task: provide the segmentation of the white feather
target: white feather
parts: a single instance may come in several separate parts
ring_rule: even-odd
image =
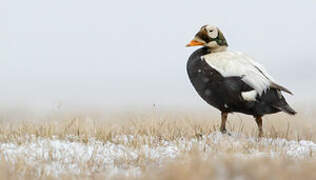
[[[227,51],[211,53],[202,57],[210,66],[218,71],[222,76],[227,77],[238,76],[243,78],[241,79],[251,87],[255,89],[258,94],[260,95],[268,89],[270,88],[271,82],[273,79],[260,64],[256,62],[250,57],[243,53],[239,52]]]
[[[219,33],[218,32],[218,28],[215,26],[208,25],[205,27],[207,31],[209,37],[214,38],[216,38],[217,37]]]
[[[257,94],[256,90],[253,90],[251,91],[242,92],[241,94],[242,98],[247,101],[256,101],[256,98]]]

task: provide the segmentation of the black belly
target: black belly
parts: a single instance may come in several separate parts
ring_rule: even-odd
[[[218,72],[210,66],[203,60],[200,57],[208,53],[208,50],[205,48],[201,48],[192,54],[187,64],[187,71],[191,82],[201,98],[205,100],[209,104],[215,107],[223,112],[239,112],[255,116],[279,112],[280,110],[274,107],[273,104],[276,99],[279,99],[279,95],[278,91],[274,89],[270,89],[265,92],[261,97],[257,97],[257,101],[245,101],[241,96],[241,92],[250,91],[254,89],[252,88],[241,80],[241,77],[224,77]]]

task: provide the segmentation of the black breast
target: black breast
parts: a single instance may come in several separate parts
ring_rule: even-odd
[[[224,79],[223,76],[214,69],[207,65],[205,61],[201,59],[201,56],[205,55],[209,53],[210,53],[208,48],[204,47],[195,51],[189,58],[189,59],[187,63],[187,72],[189,76],[191,82],[198,93],[206,102],[215,107],[221,110],[224,110],[228,106],[225,102],[223,97],[219,97],[220,93],[221,90],[219,88]]]

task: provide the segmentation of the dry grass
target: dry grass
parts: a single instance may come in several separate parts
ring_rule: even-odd
[[[208,134],[219,129],[220,119],[219,114],[210,113],[206,111],[193,113],[183,112],[164,112],[153,111],[144,113],[142,112],[137,113],[132,112],[104,114],[99,112],[81,113],[53,113],[45,116],[37,117],[31,115],[20,117],[13,117],[7,116],[0,118],[0,142],[15,141],[27,134],[42,137],[50,137],[55,136],[62,139],[66,136],[76,136],[83,141],[89,137],[93,137],[105,142],[111,140],[113,136],[120,135],[136,135],[157,136],[167,140],[172,140],[183,137],[191,138],[203,134]],[[314,114],[299,114],[295,116],[290,116],[280,113],[275,115],[271,115],[264,117],[264,125],[265,137],[278,138],[285,138],[291,140],[298,140],[303,139],[316,141],[316,129],[312,128],[316,123],[313,119]],[[233,114],[229,116],[227,127],[229,131],[237,133],[242,133],[248,136],[257,136],[257,130],[256,125],[252,117],[239,114]]]
[[[219,130],[219,116],[206,111],[196,112],[162,111],[152,110],[145,112],[103,113],[99,112],[77,113],[56,112],[43,116],[36,116],[29,113],[11,112],[2,112],[0,119],[0,143],[12,143],[20,145],[27,143],[38,137],[43,138],[50,138],[65,139],[76,142],[89,143],[89,137],[105,143],[109,142],[126,145],[128,147],[136,149],[144,145],[151,147],[157,146],[161,141],[174,141],[183,138],[198,138]],[[249,158],[238,158],[233,155],[237,153],[245,153],[247,149],[256,148],[264,152],[268,152],[272,146],[259,146],[255,144],[243,144],[241,148],[227,148],[227,144],[220,144],[213,152],[204,153],[194,148],[182,154],[174,160],[165,163],[157,169],[157,164],[154,160],[146,159],[146,156],[140,157],[135,161],[127,162],[123,159],[115,162],[117,166],[125,164],[131,164],[141,168],[142,174],[136,179],[210,179],[214,178],[229,179],[296,179],[301,176],[312,180],[316,175],[311,164],[316,163],[313,154],[310,159],[296,160],[281,156],[274,159],[261,157]],[[309,140],[316,141],[316,131],[315,127],[316,121],[313,121],[314,113],[301,113],[294,117],[290,117],[284,114],[279,114],[265,117],[264,124],[265,138],[284,138],[290,140]],[[26,164],[21,158],[20,162],[12,164],[2,161],[0,165],[0,179],[14,179],[18,178],[29,179],[35,178],[31,172],[37,168]],[[229,131],[249,137],[255,137],[257,133],[256,125],[253,119],[239,114],[230,115],[227,127]],[[106,171],[94,173],[90,175],[82,174],[77,175],[63,174],[62,178],[69,179],[83,178],[88,179],[103,179],[107,177]],[[128,142],[115,138],[121,135],[130,135],[136,138]],[[57,177],[50,177],[43,174],[37,177],[54,179]],[[118,175],[111,178],[118,179],[123,179],[127,177]],[[87,168],[90,165],[82,165]],[[212,141],[207,143],[212,145]]]
[[[171,162],[160,168],[150,166],[144,169],[143,175],[138,177],[128,177],[121,175],[112,176],[111,179],[145,179],[143,180],[151,179],[156,180],[160,179],[171,180],[190,180],[213,179],[235,179],[250,180],[257,179],[266,180],[264,179],[279,180],[299,179],[312,180],[316,178],[316,172],[314,169],[316,161],[314,160],[303,160],[299,161],[280,158],[275,159],[265,158],[239,159],[233,156],[221,156],[217,157],[213,155],[209,155],[210,158],[206,159],[202,159],[200,155],[194,151],[184,156],[180,157],[176,160]],[[13,168],[8,163],[1,163],[0,168],[0,179],[34,179],[34,176],[26,173],[22,176],[11,170]],[[107,174],[102,172],[89,175],[84,174],[74,175],[70,175],[66,174],[59,177],[49,176],[44,175],[38,178],[45,179],[93,179],[100,180],[109,178]]]
[[[144,179],[187,179],[191,180],[204,179],[242,179],[246,180],[259,179],[263,180],[270,179],[278,180],[301,179],[315,179],[316,173],[314,170],[314,165],[316,161],[296,161],[285,159],[271,159],[265,158],[243,159],[228,156],[228,157],[211,158],[204,160],[194,155],[186,157],[184,162],[174,162],[158,170],[157,169],[151,170],[145,173]]]

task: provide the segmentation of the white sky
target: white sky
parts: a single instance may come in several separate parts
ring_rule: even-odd
[[[106,106],[160,105],[206,107],[189,82],[186,72],[186,63],[188,56],[196,49],[184,47],[203,24],[217,24],[223,32],[231,48],[237,50],[245,52],[265,66],[278,82],[292,90],[296,96],[286,96],[290,102],[309,102],[315,99],[316,39],[316,1],[308,0],[296,1],[286,0],[272,1],[274,0],[258,1],[247,0],[239,1],[183,1],[178,0],[174,1],[165,0],[153,1],[144,0],[122,1],[96,0],[92,1],[84,0],[56,0],[52,1],[34,0],[5,0],[0,7],[0,100],[2,104],[23,104],[36,107],[50,107],[59,102],[73,106],[85,105]]]

